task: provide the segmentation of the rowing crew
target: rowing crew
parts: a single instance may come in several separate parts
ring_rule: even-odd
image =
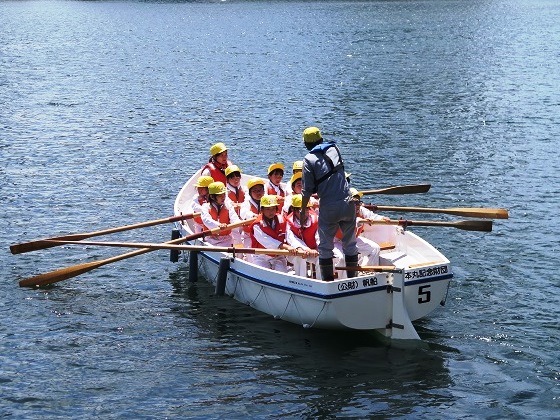
[[[265,194],[265,182],[258,178],[253,178],[248,181],[246,191],[243,190],[243,201],[239,201],[241,194],[236,194],[221,181],[214,181],[212,177],[205,175],[199,177],[195,185],[197,193],[193,198],[191,209],[192,213],[201,213],[200,217],[194,219],[195,231],[209,230],[219,227],[226,228],[229,224],[257,217],[255,222],[243,228],[225,229],[218,234],[206,237],[206,241],[213,246],[240,246],[267,249],[282,249],[290,251],[290,256],[258,254],[245,257],[255,264],[267,268],[283,272],[293,271],[296,275],[305,276],[312,275],[308,267],[318,266],[318,206],[316,201],[310,201],[302,210],[302,195],[294,192],[301,188],[301,172],[292,175],[291,184],[293,194],[287,196],[282,207],[279,195]],[[357,244],[363,265],[378,265],[380,248],[376,242],[362,236],[363,225],[356,225]],[[362,219],[375,220],[386,219],[372,212],[361,205],[361,193],[352,188],[351,190],[356,206],[356,215]],[[335,237],[334,264],[344,263],[341,239],[343,233],[339,231]],[[237,167],[233,164],[234,168],[226,168],[227,177],[234,173],[231,169],[236,169],[234,178],[241,178]],[[302,211],[304,215],[304,225],[300,224]],[[315,270],[317,278],[321,278],[320,270]]]

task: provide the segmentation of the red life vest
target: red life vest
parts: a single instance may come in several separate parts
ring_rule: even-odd
[[[277,195],[281,197],[285,197],[286,196],[286,192],[283,190],[281,186],[277,186],[280,192],[277,191],[274,187],[271,181],[269,180],[266,185],[267,194],[270,195]]]
[[[221,223],[230,224],[229,210],[223,204],[219,210],[213,205],[209,203],[209,213],[213,219]],[[215,234],[217,236],[226,236],[231,234],[231,229],[226,229],[228,230],[223,230]],[[205,225],[203,230],[209,230]]]
[[[228,188],[228,195],[229,199],[235,203],[243,203],[245,199],[245,195],[243,190],[240,186],[236,192]]]
[[[301,229],[295,225],[293,213],[290,214],[287,219],[287,222],[292,232],[306,244],[308,248],[315,250],[317,249],[316,234],[318,227],[318,215],[314,212],[309,212],[308,217],[310,218],[311,222],[310,226]]]
[[[263,249],[265,247],[259,243],[256,239],[254,235],[254,227],[258,224],[263,232],[272,238],[284,243],[286,234],[286,221],[282,215],[277,214],[275,217],[276,221],[274,229],[263,220],[262,214],[260,214],[255,222],[251,226],[251,242],[253,248],[259,248]],[[271,257],[275,257],[277,255],[270,255]]]
[[[227,180],[225,174],[225,170],[227,166],[232,165],[232,162],[228,160],[226,165],[223,167],[213,160],[202,167],[201,172],[202,174],[207,168],[209,171],[211,176],[215,182],[220,181],[227,185]]]

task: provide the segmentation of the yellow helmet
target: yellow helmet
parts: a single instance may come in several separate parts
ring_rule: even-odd
[[[214,156],[228,150],[224,143],[220,142],[221,143],[217,143],[210,147],[210,156]]]
[[[267,173],[270,175],[271,172],[278,169],[283,171],[284,173],[284,165],[281,163],[275,163],[271,165],[270,165]]]
[[[277,195],[265,195],[261,198],[260,202],[260,206],[261,208],[266,207],[274,207],[278,206],[278,199]]]
[[[215,182],[213,182],[208,186],[209,190],[209,194],[213,194],[218,195],[227,193],[227,189],[223,183],[219,181]]]
[[[292,207],[297,208],[301,208],[302,206],[302,195],[300,194],[296,194],[292,196],[292,201],[291,203]],[[311,207],[312,205],[313,204],[309,201],[308,200],[307,207]]]
[[[315,127],[309,127],[304,130],[303,135],[303,139],[305,143],[313,143],[321,140],[322,136],[319,128]]]
[[[249,190],[253,187],[257,185],[261,185],[264,187],[265,184],[263,180],[259,178],[251,178],[247,183],[247,187]]]
[[[195,187],[208,187],[212,182],[213,184],[214,180],[211,176],[200,176],[197,180]]]
[[[363,195],[364,194],[360,192],[355,188],[350,188],[350,193],[352,197],[353,197],[357,196],[361,198]]]
[[[293,185],[298,179],[302,179],[302,173],[301,172],[293,174],[290,180],[291,185]]]
[[[225,174],[227,178],[231,173],[237,172],[241,173],[241,172],[240,168],[236,165],[229,165],[225,170]]]
[[[302,170],[303,168],[303,161],[295,161],[293,164],[292,170]]]

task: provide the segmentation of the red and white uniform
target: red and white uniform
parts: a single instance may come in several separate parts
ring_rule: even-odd
[[[223,223],[227,224],[236,223],[240,221],[238,216],[230,202],[227,200],[223,205],[219,207],[214,203],[207,202],[202,205],[202,212],[201,216],[205,229],[210,230],[218,227]],[[229,247],[233,246],[235,237],[235,232],[229,229],[220,232],[214,235],[206,236],[204,240],[209,243],[215,246],[222,246]]]
[[[286,220],[281,214],[277,214],[269,223],[263,218],[261,214],[257,220],[251,226],[251,239],[253,248],[261,248],[278,249],[285,242],[286,234]],[[286,256],[280,255],[275,255],[255,254],[252,261],[257,265],[267,268],[283,272],[288,272]]]
[[[314,211],[310,211],[304,227],[302,229],[299,222],[299,214],[296,218],[292,212],[287,217],[287,221],[288,227],[286,237],[286,242],[291,246],[295,248],[308,248],[316,251],[319,239],[318,230],[318,215]],[[294,256],[290,258],[290,262],[293,263],[295,274],[299,276],[307,277],[307,262],[315,264],[317,268],[316,272],[319,280],[320,274],[318,262],[318,257],[310,257],[306,259],[299,256]]]
[[[235,207],[237,213],[240,214],[240,209],[241,205],[249,196],[248,192],[245,187],[239,187],[237,188],[228,183],[227,185],[226,183],[228,197],[232,203],[237,204]]]
[[[265,188],[266,194],[271,195],[276,195],[280,197],[284,197],[287,195],[286,191],[282,185],[277,185],[273,184],[269,179],[265,184]]]

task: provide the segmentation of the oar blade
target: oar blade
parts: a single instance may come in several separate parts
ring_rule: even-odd
[[[454,222],[454,226],[460,229],[465,230],[473,231],[490,232],[492,231],[493,222],[490,220],[477,220],[471,221],[467,220],[463,221]]]
[[[85,273],[98,267],[100,265],[96,262],[87,263],[64,268],[21,280],[19,283],[19,287],[37,287],[44,286],[65,280],[79,275]]]
[[[429,191],[431,187],[431,184],[417,184],[413,185],[395,186],[380,189],[372,190],[368,190],[360,191],[363,195],[378,194],[394,195],[407,194],[425,193]]]
[[[18,254],[25,253],[33,251],[46,249],[54,247],[61,245],[62,244],[54,241],[79,241],[91,237],[91,235],[77,234],[72,234],[74,235],[69,235],[51,238],[52,239],[37,240],[23,243],[15,244],[10,246],[10,250],[13,255]]]
[[[147,244],[151,247],[142,247],[134,251],[119,255],[106,259],[83,264],[76,265],[60,269],[22,280],[18,283],[22,287],[30,287],[43,286],[62,281],[82,274],[104,265],[149,252],[159,248],[157,244]],[[163,244],[179,244],[186,241],[204,236],[207,234],[217,232],[224,228],[217,228],[211,230],[172,240]],[[228,225],[224,229],[237,227],[252,223],[257,219],[253,218]],[[72,243],[72,241],[64,240],[54,241],[56,240],[41,240],[48,244],[53,246]],[[121,244],[112,246],[123,246]],[[85,245],[87,243],[81,242]],[[134,247],[138,247],[136,244]]]

